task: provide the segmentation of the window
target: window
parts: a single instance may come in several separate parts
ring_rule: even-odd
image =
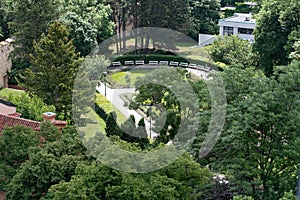
[[[253,33],[253,29],[242,28],[238,28],[238,33],[241,34],[247,34],[251,35]]]
[[[230,27],[224,26],[223,31],[223,35],[233,35],[233,27]]]

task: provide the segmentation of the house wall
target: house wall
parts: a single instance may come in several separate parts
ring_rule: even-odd
[[[252,18],[251,14],[245,14],[235,13],[233,16],[225,19],[220,19],[219,22],[219,33],[222,37],[224,34],[224,27],[232,27],[233,29],[233,33],[234,35],[238,35],[238,37],[245,40],[249,40],[250,42],[254,42],[254,38],[253,34],[240,34],[238,31],[239,28],[243,28],[255,30],[256,23],[255,19]],[[245,19],[248,18],[248,21]]]
[[[0,42],[0,88],[9,86],[8,85],[8,78],[7,71],[11,69],[12,65],[11,61],[8,58],[8,57],[10,53],[13,49],[12,44],[11,46],[12,39],[7,39],[7,40]]]

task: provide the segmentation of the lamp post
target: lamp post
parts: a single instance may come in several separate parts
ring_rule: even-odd
[[[297,184],[296,195],[296,199],[298,200],[300,197],[300,167],[298,164],[298,169],[299,167],[298,172],[298,177]]]
[[[149,136],[151,139],[152,129],[151,131],[152,127],[152,120],[151,116],[153,103],[149,104],[143,105],[148,107],[149,106],[148,112],[149,120],[149,126],[150,124],[149,131]]]
[[[151,131],[152,127],[152,123],[151,114],[152,109],[152,105],[151,103],[149,110],[149,115],[150,121],[149,121],[150,123],[149,134],[151,140],[151,133],[152,129]]]
[[[106,98],[106,79],[107,71],[105,71],[103,72],[104,78],[104,92]]]

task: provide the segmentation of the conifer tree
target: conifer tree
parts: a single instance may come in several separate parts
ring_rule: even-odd
[[[70,117],[72,105],[72,92],[74,80],[79,67],[81,63],[81,60],[78,53],[76,53],[72,41],[68,39],[68,32],[66,27],[60,22],[54,22],[49,26],[48,35],[43,34],[39,42],[34,41],[34,54],[30,54],[31,62],[31,68],[26,70],[25,75],[21,78],[25,81],[23,85],[27,91],[40,97],[49,105],[53,105],[56,107],[56,111]]]
[[[106,120],[106,126],[105,130],[108,137],[113,136],[111,135],[116,135],[121,137],[121,134],[122,132],[118,126],[118,125],[116,121],[116,113],[114,112],[110,112],[107,117]]]
[[[58,14],[58,10],[57,1],[51,0],[18,0],[14,2],[15,6],[14,15],[14,20],[9,24],[14,33],[16,38],[14,44],[15,49],[12,53],[13,58],[17,58],[19,61],[20,59],[24,66],[24,62],[25,63],[29,64],[30,60],[29,54],[34,53],[33,42],[34,40],[37,41],[40,39],[42,33],[45,33],[46,30],[50,21],[57,19]]]
[[[138,126],[136,132],[136,136],[138,140],[138,142],[141,148],[144,149],[146,148],[149,143],[149,141],[147,137],[148,136],[147,133],[144,120],[143,118],[138,122]]]

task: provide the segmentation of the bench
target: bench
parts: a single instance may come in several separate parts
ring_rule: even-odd
[[[209,73],[209,71],[213,71],[213,69],[211,69],[211,68],[206,66],[206,67],[203,68],[208,71]]]
[[[197,68],[197,64],[194,64],[190,63],[188,67],[191,68]]]
[[[188,67],[189,64],[184,62],[180,62],[179,66],[184,67]]]
[[[212,69],[206,66],[198,65],[198,69],[206,72],[210,72],[211,70]]]
[[[199,64],[197,68],[201,70],[205,70],[204,66],[200,65]]]
[[[158,65],[158,61],[149,61],[149,65]]]
[[[166,65],[166,66],[170,63],[167,61],[161,61],[160,60],[159,65]]]
[[[121,66],[121,62],[119,61],[115,61],[117,62],[112,62],[112,66]]]
[[[136,60],[135,63],[135,65],[144,65],[145,64],[144,60]]]
[[[125,65],[134,65],[134,61],[125,61]]]
[[[172,66],[178,66],[179,64],[179,62],[171,61],[170,61],[169,65]]]

